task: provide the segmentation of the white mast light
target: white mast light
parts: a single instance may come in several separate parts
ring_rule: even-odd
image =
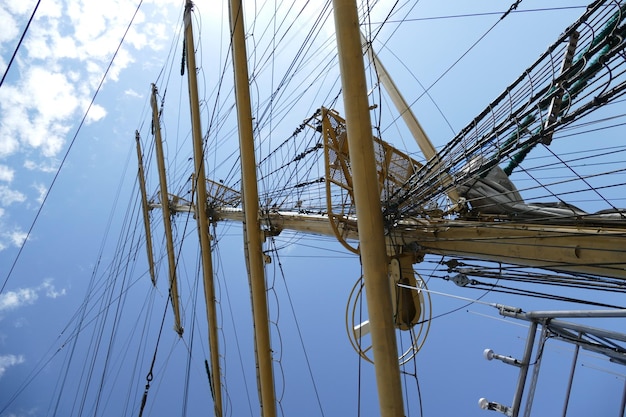
[[[522,365],[522,363],[518,360],[510,356],[506,356],[494,353],[492,349],[484,349],[483,354],[484,358],[488,360],[496,359],[510,365],[518,366],[518,367]]]
[[[491,402],[484,398],[480,398],[478,402],[479,407],[484,410],[490,410],[497,411],[506,415],[506,416],[512,417],[512,410],[511,408],[495,402]]]

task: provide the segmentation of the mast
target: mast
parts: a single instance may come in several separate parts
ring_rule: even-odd
[[[163,219],[166,237],[166,242],[169,270],[169,274],[170,296],[175,318],[175,330],[182,338],[183,328],[181,324],[179,300],[177,285],[176,268],[171,221],[171,212],[169,204],[169,196],[167,186],[164,158],[160,125],[158,106],[156,97],[157,93],[157,87],[152,83],[152,93],[150,102],[152,107],[152,117],[155,140],[156,153],[160,184],[160,197],[162,208]]]
[[[243,227],[244,231],[244,249],[247,261],[252,302],[255,337],[255,345],[258,374],[260,403],[263,417],[271,417],[276,416],[274,385],[267,299],[262,248],[262,244],[264,237],[261,233],[255,155],[247,62],[244,27],[243,10],[241,0],[230,0],[229,4],[237,112],[241,156],[242,184],[244,215]]]
[[[378,187],[371,185],[378,183],[375,161],[363,60],[361,49],[358,13],[355,0],[333,0],[334,14],[347,126],[349,151],[351,156],[355,205],[357,214],[360,243],[360,251],[364,277],[372,340],[372,345],[381,417],[404,416],[401,384],[393,319],[393,312],[387,267],[388,263],[386,252],[382,213]]]
[[[149,207],[145,182],[145,173],[143,164],[143,160],[141,148],[139,131],[136,131],[136,146],[138,158],[138,177],[142,199],[142,210],[144,222],[144,226],[146,235],[146,247],[149,265],[149,271],[151,280],[153,285],[156,285],[156,277],[154,265],[154,261],[152,243],[149,214],[150,207]]]
[[[373,64],[378,75],[380,83],[384,86],[398,112],[401,116],[427,161],[433,158],[438,158],[437,153],[435,148],[408,104],[394,82],[375,52],[372,45],[367,43],[362,34],[361,35],[362,44],[369,59]],[[448,197],[455,203],[459,201],[459,195],[455,188],[450,188],[447,192]],[[441,180],[444,185],[448,185],[452,182],[452,178],[446,173],[441,173]]]
[[[220,370],[215,289],[214,287],[211,248],[209,233],[206,182],[202,132],[201,128],[196,71],[195,51],[191,18],[191,12],[193,5],[192,0],[187,0],[184,15],[186,57],[191,115],[194,158],[194,179],[196,194],[195,206],[202,260],[203,280],[207,319],[209,330],[209,339],[211,366],[211,382],[214,401],[215,415],[218,417],[222,415],[221,374]]]

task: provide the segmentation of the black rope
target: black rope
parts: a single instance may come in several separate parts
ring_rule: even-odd
[[[14,51],[0,82],[0,87],[1,87],[10,69],[20,47],[23,41],[33,19],[42,0],[38,0],[38,1],[22,34]]]
[[[158,349],[167,311],[169,303],[171,297],[171,293],[166,302],[160,328],[151,364],[150,369],[146,377],[146,383],[144,393],[142,399],[139,413],[139,417],[142,417],[145,406],[147,401],[147,397],[151,382],[153,379],[153,370],[156,360]]]
[[[183,76],[185,72],[186,56],[186,40],[187,39],[183,38],[182,57],[181,62],[181,66],[180,75]]]
[[[502,15],[500,19],[501,20],[505,18],[512,12],[516,10],[518,6],[522,1],[523,0],[517,0],[515,3],[510,6],[509,10]]]

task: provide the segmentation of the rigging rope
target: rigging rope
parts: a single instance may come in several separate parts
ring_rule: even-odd
[[[402,210],[400,216],[419,212],[420,208],[433,202],[453,184],[441,188],[437,177],[440,171],[446,171],[455,177],[456,185],[462,184],[469,179],[485,174],[501,160],[517,151],[540,141],[544,133],[558,129],[571,123],[576,119],[617,98],[626,92],[626,83],[624,79],[623,56],[619,54],[623,28],[617,28],[624,6],[602,8],[602,1],[596,1],[578,22],[571,26],[548,51],[465,128],[447,145],[440,151],[438,161],[445,161],[442,166],[435,167],[439,162],[432,162],[423,167],[396,197],[399,203],[411,201],[410,206]],[[572,86],[568,89],[566,113],[547,129],[537,129],[545,121],[540,109],[557,91],[551,87],[554,80],[561,82],[567,81]],[[554,55],[560,56],[567,46],[563,41],[575,30],[580,31],[582,43],[588,45],[582,53],[584,58],[577,58],[578,62],[588,61],[586,69],[576,64],[561,75],[558,74],[558,63],[553,59]],[[592,60],[599,52],[605,57],[601,60]],[[583,89],[591,91],[582,95]],[[617,36],[607,36],[608,32]],[[592,93],[599,94],[593,98]]]
[[[139,417],[142,417],[145,406],[147,401],[147,397],[150,386],[153,379],[153,372],[156,359],[161,336],[163,328],[168,307],[170,303],[169,296],[166,301],[158,335],[153,356],[148,374],[146,376],[146,383],[144,392],[142,398],[139,413]]]
[[[19,49],[25,37],[25,36],[29,29],[31,23],[36,13],[41,2],[41,0],[38,0],[28,21],[26,27],[25,27],[16,47],[15,48],[3,75],[0,81],[0,87],[1,87],[11,67]]]
[[[293,302],[287,283],[282,263],[279,256],[274,237],[272,237],[270,241],[271,252],[273,252],[277,260],[278,266],[292,314],[295,324],[299,339],[303,352],[308,371],[310,377],[321,416],[325,415],[322,405],[319,392],[316,384],[311,365],[305,345],[301,329],[297,319],[295,308]]]

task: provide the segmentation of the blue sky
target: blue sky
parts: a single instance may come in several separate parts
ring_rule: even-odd
[[[62,415],[137,415],[166,300],[166,263],[159,262],[159,287],[150,284],[137,214],[135,129],[149,141],[150,123],[148,101],[150,82],[155,82],[167,99],[163,117],[172,193],[185,189],[188,125],[186,79],[179,77],[181,0],[145,1],[89,112],[85,113],[137,5],[128,2],[108,0],[103,2],[46,0],[41,5],[0,93],[0,279],[7,284],[0,296],[0,408],[7,417]],[[318,395],[325,415],[354,415],[360,400],[360,415],[378,415],[372,365],[359,362],[345,335],[345,302],[360,272],[358,259],[327,239],[304,239],[287,233],[276,238],[278,247],[298,238],[268,267],[273,335],[278,390],[285,415],[320,415]],[[421,95],[424,86],[435,85],[412,107],[437,148],[442,146],[526,68],[583,9],[510,14],[439,81],[439,77],[500,18],[499,14],[414,21],[385,27],[380,38],[389,40],[386,46],[374,44],[403,93],[411,102]],[[527,328],[496,320],[495,310],[477,303],[433,321],[429,337],[415,361],[425,415],[487,416],[476,404],[481,396],[509,404],[517,378],[515,369],[482,359],[482,349],[489,347],[500,353],[521,356]],[[194,299],[197,292],[195,230],[185,228],[185,216],[177,218],[177,237],[187,234],[179,271],[186,335],[181,341],[173,332],[171,309],[167,311],[145,415],[171,415],[184,409],[186,354],[191,350],[188,414],[196,415],[211,406],[203,361],[207,354],[204,314]],[[218,289],[225,382],[231,415],[258,415],[249,299],[239,225],[219,225]],[[215,175],[228,176],[236,144],[231,103],[224,6],[197,2],[200,80],[205,129],[214,109],[219,109],[219,134],[229,138],[208,161]],[[597,414],[615,413],[623,389],[624,370],[586,353],[578,368],[571,416]],[[539,389],[550,393],[538,397],[535,407],[549,415],[560,412],[572,347],[548,341]],[[274,144],[290,133],[321,104],[337,93],[335,68],[315,89],[292,104],[276,104],[276,113],[294,110],[274,127]],[[3,73],[36,1],[0,0],[0,69]],[[304,1],[292,7],[247,3],[248,44],[258,46],[250,62],[266,69],[264,19],[274,7],[292,19]],[[416,18],[506,11],[509,5],[501,2],[441,2],[421,0],[409,15]],[[297,22],[295,34],[279,46],[286,56],[293,55],[302,42],[299,37],[324,10],[319,6],[306,9]],[[529,309],[567,308],[544,301],[490,294],[483,301],[507,303]],[[385,124],[382,137],[414,152],[418,151],[404,128]],[[269,80],[268,69],[251,86],[254,103],[261,104],[278,78]],[[318,58],[332,53],[332,17],[316,42]],[[434,315],[462,308],[464,301],[433,295]],[[415,378],[406,378],[410,415],[419,415]],[[153,213],[157,257],[163,254],[160,213]],[[49,189],[50,193],[9,277],[8,273]],[[473,298],[482,292],[462,292],[448,283],[431,288]],[[153,161],[147,182],[153,195],[158,185]],[[545,8],[544,2],[525,0],[519,10]],[[382,2],[375,7],[375,19],[385,16],[391,2]],[[215,88],[224,70],[223,95],[217,97]],[[549,7],[572,6],[568,1],[553,1]],[[415,267],[428,276],[430,263]],[[616,294],[605,301],[624,304]],[[51,191],[50,186],[63,160],[63,166]],[[97,356],[89,356],[94,346],[102,346]],[[83,115],[86,122],[72,141]],[[283,68],[288,62],[276,61],[272,68]],[[83,390],[88,377],[94,389]],[[298,89],[291,84],[285,98]],[[81,326],[82,305],[88,306]],[[315,389],[306,363],[311,364]],[[99,385],[103,395],[95,401]],[[255,9],[259,20],[250,18]]]

